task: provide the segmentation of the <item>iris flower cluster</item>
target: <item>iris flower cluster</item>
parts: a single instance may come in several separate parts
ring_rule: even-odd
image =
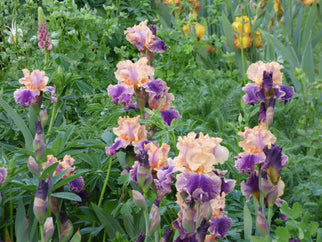
[[[198,135],[193,132],[184,137],[179,137],[177,147],[179,151],[179,155],[173,159],[177,170],[181,172],[176,176],[177,202],[181,209],[178,214],[179,218],[173,222],[173,226],[180,234],[176,241],[203,241],[206,237],[209,239],[216,239],[225,237],[232,224],[232,220],[226,216],[227,213],[223,210],[225,206],[225,196],[232,191],[235,185],[235,181],[224,177],[227,171],[221,171],[214,168],[214,165],[223,164],[229,155],[228,149],[221,145],[222,139],[210,137],[201,133]],[[208,230],[210,234],[207,235]]]
[[[121,104],[125,110],[133,109],[136,110],[140,109],[142,112],[146,107],[153,111],[159,109],[165,125],[170,125],[173,119],[182,118],[170,103],[174,100],[173,94],[169,93],[168,94],[169,88],[163,80],[154,78],[154,69],[152,66],[153,53],[160,53],[166,50],[167,48],[164,42],[159,38],[155,36],[156,32],[156,27],[153,26],[147,27],[147,20],[125,31],[126,39],[136,47],[141,52],[141,58],[135,63],[129,60],[119,62],[117,66],[117,71],[115,72],[115,76],[118,81],[118,85],[108,85],[108,94],[112,99],[112,103],[117,104]]]
[[[255,201],[259,204],[257,213],[256,224],[258,232],[264,236],[269,236],[270,223],[272,214],[269,212],[266,220],[265,215],[265,208],[267,205],[270,211],[273,205],[281,206],[284,201],[279,198],[283,194],[284,188],[284,183],[280,178],[282,168],[286,166],[288,161],[288,157],[282,153],[282,147],[276,144],[276,138],[268,129],[271,125],[273,121],[275,101],[277,99],[281,102],[285,103],[290,101],[293,97],[294,91],[293,87],[282,85],[282,73],[280,70],[284,67],[275,62],[265,64],[260,61],[249,66],[247,72],[248,78],[254,82],[246,85],[243,90],[247,92],[242,99],[246,104],[252,105],[261,103],[258,120],[259,124],[253,128],[245,127],[245,131],[237,134],[244,139],[238,144],[243,148],[244,152],[235,157],[235,166],[241,174],[247,174],[248,180],[241,183],[241,190],[248,202],[253,195]]]

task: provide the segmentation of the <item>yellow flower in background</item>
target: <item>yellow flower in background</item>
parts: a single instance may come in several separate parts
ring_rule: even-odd
[[[250,34],[251,34],[251,28],[249,18],[247,16],[244,16],[240,17],[236,17],[235,20],[237,21],[233,22],[232,26],[235,32],[239,33]],[[252,22],[253,24],[253,21]]]
[[[204,35],[205,31],[206,30],[204,26],[200,24],[196,24],[195,27],[197,38],[198,42]]]
[[[204,28],[206,27],[198,23],[194,26],[196,33],[197,39],[198,41],[204,36],[206,28]],[[185,36],[188,37],[188,33],[190,33],[190,26],[189,24],[182,26],[182,30]]]
[[[315,0],[301,0],[301,1],[303,5],[307,5],[311,6],[314,2]],[[319,0],[316,0],[316,1],[318,4]]]
[[[249,19],[249,17],[247,16],[243,16],[239,17],[235,18],[236,21],[232,23],[232,26],[236,34],[234,34],[235,38],[233,41],[234,46],[238,49],[241,49],[243,45],[243,49],[249,49],[251,45],[253,40],[251,36],[252,31],[251,28],[251,24],[253,24],[253,20]],[[254,33],[254,44],[255,48],[259,48],[263,46],[262,40],[260,32],[256,31]]]
[[[190,31],[189,27],[191,26],[188,24],[186,26],[185,24],[182,28],[182,30],[185,36],[187,37],[187,35]]]
[[[254,34],[254,46],[255,48],[259,48],[263,47],[262,39],[261,34],[259,31],[255,31]]]
[[[283,14],[284,10],[282,4],[280,0],[274,0],[274,11],[277,17],[277,19],[279,22]]]
[[[234,38],[233,43],[235,47],[236,48],[240,50],[242,45],[243,45],[243,49],[247,49],[250,48],[251,44],[252,44],[252,40],[251,36],[246,34],[247,35],[243,35],[242,40],[240,35],[235,35],[235,40]],[[243,43],[240,42],[243,41]]]

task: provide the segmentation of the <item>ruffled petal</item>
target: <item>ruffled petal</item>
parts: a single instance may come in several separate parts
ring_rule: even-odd
[[[106,155],[109,156],[115,156],[117,151],[122,148],[126,148],[130,143],[130,142],[117,138],[116,137],[115,142],[112,146],[108,147],[105,147]]]
[[[265,95],[264,94],[261,90],[259,86],[255,86],[255,85],[249,83],[249,84],[245,85],[247,86],[241,89],[246,92],[247,92],[242,98],[242,99],[246,104],[253,105],[259,103],[260,101],[265,99]]]
[[[169,110],[162,110],[160,111],[162,119],[163,119],[164,124],[170,126],[172,122],[172,120],[177,119],[181,119],[181,115],[175,110],[171,109]]]
[[[200,174],[189,172],[185,172],[178,175],[177,178],[176,187],[179,192],[187,193],[188,202],[192,199],[201,203],[207,202],[215,198],[220,193],[221,189],[221,180],[218,176],[213,173],[205,174]]]
[[[17,89],[14,93],[14,97],[17,104],[18,102],[21,106],[26,107],[27,107],[36,102],[36,95],[37,97],[40,93],[40,91],[36,90],[31,90],[23,88],[19,88],[21,89]]]

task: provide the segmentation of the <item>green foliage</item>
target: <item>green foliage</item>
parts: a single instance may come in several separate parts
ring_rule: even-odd
[[[295,203],[292,208],[293,209],[289,208],[287,204],[283,202],[281,209],[282,214],[287,215],[288,219],[285,224],[285,227],[276,227],[276,238],[279,241],[287,241],[291,238],[297,238],[303,241],[314,241],[313,239],[317,236],[317,232],[319,228],[319,224],[316,222],[309,222],[310,215],[309,214],[302,216],[302,208],[299,203]],[[299,222],[299,217],[301,219]]]

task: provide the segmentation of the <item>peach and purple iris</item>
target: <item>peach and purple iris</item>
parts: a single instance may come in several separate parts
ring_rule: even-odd
[[[260,61],[250,65],[247,71],[247,77],[255,83],[248,83],[243,89],[243,91],[247,92],[242,99],[246,104],[253,105],[265,100],[265,98],[272,98],[276,97],[279,101],[284,103],[289,102],[292,98],[294,94],[294,88],[288,86],[282,85],[282,79],[283,75],[280,70],[284,67],[276,62],[266,63]]]
[[[49,91],[51,96],[51,102],[53,103],[57,101],[55,92],[55,88],[51,86],[46,86],[48,82],[48,77],[46,76],[44,71],[35,70],[30,74],[29,70],[27,69],[23,69],[24,77],[20,79],[19,78],[19,83],[24,84],[25,86],[18,89],[14,92],[14,97],[17,104],[18,102],[21,106],[26,107],[31,106],[29,105],[34,104],[38,101],[37,98],[41,96],[43,92]]]
[[[196,133],[192,132],[184,137],[179,137],[177,147],[179,151],[179,155],[173,159],[178,169],[182,173],[177,176],[177,180],[176,187],[178,191],[185,194],[185,202],[189,202],[193,200],[202,203],[207,202],[216,197],[221,191],[222,182],[220,177],[213,172],[213,166],[216,164],[222,164],[228,157],[229,153],[227,149],[219,144],[223,140],[219,138],[213,138],[200,132],[198,138]]]
[[[245,172],[249,173],[253,172],[255,168],[255,164],[259,163],[263,163],[266,157],[263,150],[265,146],[271,147],[272,144],[275,144],[277,138],[268,130],[262,126],[257,126],[252,129],[245,127],[245,132],[239,132],[238,135],[245,139],[238,144],[244,149],[244,152],[235,157],[235,166],[242,174]]]
[[[147,20],[146,20],[137,25],[132,26],[134,27],[129,28],[123,33],[126,34],[126,39],[132,44],[140,51],[142,52],[146,50],[147,50],[154,53],[160,53],[164,52],[167,48],[166,44],[159,38],[155,36],[156,34],[156,30],[155,26],[152,26],[148,27],[147,24]]]
[[[147,132],[144,125],[139,124],[140,116],[138,116],[133,118],[127,117],[119,117],[119,122],[118,120],[119,127],[113,129],[114,134],[118,136],[115,140],[115,142],[112,146],[108,147],[106,147],[106,154],[109,156],[115,156],[117,151],[122,148],[126,148],[130,144],[135,147],[139,147],[141,143],[145,141],[147,138]]]
[[[156,79],[145,84],[145,91],[147,92],[149,96],[148,101],[149,108],[154,111],[160,108],[161,117],[162,117],[164,124],[170,126],[172,122],[172,120],[177,119],[181,119],[181,117],[178,112],[171,106],[171,102],[175,99],[173,94],[169,93],[168,92],[169,88],[166,83],[160,79]]]

